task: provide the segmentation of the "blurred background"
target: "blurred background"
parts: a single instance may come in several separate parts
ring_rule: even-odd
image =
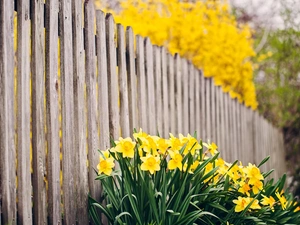
[[[170,0],[101,0],[95,0],[95,7],[114,14],[117,22],[121,23],[126,26],[132,26],[135,33],[150,37],[152,43],[165,46],[172,53],[176,52],[192,61],[195,65],[204,70],[205,76],[214,77],[215,84],[223,87],[223,91],[229,92],[232,98],[236,98],[242,103],[254,110],[258,110],[270,123],[281,129],[284,135],[286,155],[285,160],[288,166],[289,186],[296,196],[300,196],[300,28],[300,0],[202,0],[198,1]]]

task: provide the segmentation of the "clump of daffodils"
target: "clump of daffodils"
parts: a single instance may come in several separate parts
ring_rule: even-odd
[[[96,224],[101,224],[101,220],[94,207],[98,207],[107,218],[110,224],[255,224],[259,223],[266,224],[284,224],[297,221],[293,224],[300,224],[300,206],[290,195],[285,193],[283,189],[285,176],[276,183],[272,180],[265,180],[269,173],[262,173],[258,166],[250,163],[244,167],[240,162],[229,163],[221,158],[216,143],[212,142],[205,143],[188,134],[184,137],[181,133],[178,138],[171,134],[167,139],[156,136],[151,136],[141,130],[133,134],[133,139],[129,137],[114,141],[111,148],[100,152],[97,179],[101,180],[103,191],[102,199],[107,203],[105,207],[90,197],[90,209],[92,218]],[[283,215],[290,215],[289,219],[284,219]],[[280,218],[283,223],[277,223]]]

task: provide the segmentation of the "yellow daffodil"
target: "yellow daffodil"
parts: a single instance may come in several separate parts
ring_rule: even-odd
[[[152,174],[154,174],[155,171],[159,171],[160,169],[160,161],[159,157],[156,157],[150,154],[147,154],[146,157],[141,157],[141,159],[143,163],[141,165],[141,170],[145,171],[149,171]]]
[[[104,173],[105,174],[108,176],[112,173],[112,169],[113,169],[115,165],[114,163],[114,159],[110,157],[109,157],[105,159],[102,158],[97,166],[98,172],[100,174]]]
[[[277,197],[280,202],[282,209],[285,210],[287,206],[287,201],[284,195],[279,193],[280,192],[275,192],[276,197]]]
[[[171,150],[174,151],[179,151],[182,147],[183,146],[180,140],[181,139],[179,139],[175,137],[174,136],[174,135],[170,133],[169,143],[170,147]]]
[[[210,145],[210,143],[203,143],[203,147],[204,145],[213,157],[216,153],[218,153],[217,149],[218,147],[213,141]]]
[[[243,197],[239,196],[238,199],[233,200],[233,201],[236,205],[235,208],[235,212],[239,212],[243,211],[251,202],[251,204],[249,208],[250,209],[260,209],[261,207],[259,205],[259,201],[256,199],[253,200],[253,198],[247,197]]]
[[[247,177],[249,178],[249,182],[248,183],[252,185],[253,185],[259,181],[262,180],[264,180],[264,178],[261,173],[259,169],[259,168],[254,165],[250,163],[249,163],[247,167],[245,168],[244,169],[245,172]]]
[[[176,152],[170,151],[169,153],[171,158],[169,162],[168,163],[168,168],[169,170],[173,170],[177,168],[181,171],[182,169],[182,159],[183,159],[181,154],[177,151]]]
[[[262,205],[269,206],[274,213],[274,206],[276,203],[275,199],[271,196],[269,197],[268,197],[264,195],[263,196],[262,194],[263,198],[261,202]]]
[[[119,140],[120,141],[115,141],[116,145],[116,147],[114,148],[116,152],[118,152],[122,153],[122,155],[125,159],[125,157],[132,158],[134,157],[134,152],[135,144],[130,137],[128,137],[124,139],[120,137]]]

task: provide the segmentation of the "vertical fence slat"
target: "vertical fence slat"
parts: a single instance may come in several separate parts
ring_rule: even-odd
[[[201,71],[200,78],[200,91],[201,107],[200,111],[201,111],[200,117],[201,123],[201,139],[207,141],[206,138],[206,118],[205,113],[206,115],[206,111],[205,102],[206,104],[205,97],[205,79],[203,74]]]
[[[205,115],[206,125],[206,133],[205,142],[209,141],[207,140],[214,141],[212,140],[211,125],[211,83],[211,79],[207,78],[205,80],[205,103],[206,111]]]
[[[161,63],[161,59],[160,48],[156,46],[155,45],[153,49],[154,53],[154,70],[155,86],[155,90],[156,108],[156,112],[157,118],[156,123],[157,121],[156,128],[157,130],[161,135],[163,131],[163,119],[162,115],[163,110],[162,101],[162,82]]]
[[[137,91],[138,99],[138,115],[139,125],[144,131],[148,132],[147,116],[146,95],[146,82],[145,73],[144,46],[144,40],[140,35],[136,36],[136,50],[137,70],[137,83],[138,93]]]
[[[163,48],[161,48],[161,57],[162,75],[162,80],[163,106],[163,137],[166,138],[169,136],[169,115],[170,117],[169,108],[169,100],[168,85],[167,66],[167,57],[166,50]]]
[[[202,134],[201,127],[202,129],[201,123],[202,125],[201,116],[201,104],[200,87],[200,78],[201,72],[197,69],[195,69],[195,118],[195,128],[197,132],[197,139],[201,138]]]
[[[118,75],[120,94],[120,117],[121,135],[124,137],[129,137],[130,135],[129,118],[128,97],[127,73],[126,70],[125,39],[125,36],[124,27],[118,23],[117,28],[117,38],[118,44],[117,42],[118,48],[118,65],[119,77]]]
[[[175,134],[178,134],[180,132],[182,132],[182,108],[183,110],[182,101],[182,77],[181,59],[179,55],[177,53],[175,56],[175,72],[174,76],[175,82],[175,89],[176,97],[175,95],[176,113],[176,118],[175,116],[177,123],[176,130]]]
[[[182,80],[183,98],[183,130],[181,131],[185,136],[189,131],[189,111],[188,104],[189,106],[189,101],[188,78],[188,63],[184,58],[182,61]]]
[[[14,37],[13,22],[14,18],[13,13],[14,2],[10,0],[5,0],[0,2],[0,82],[0,158],[0,199],[2,203],[0,207],[0,211],[2,212],[2,222],[5,224],[16,224],[16,204],[15,169],[14,164],[10,163],[15,161],[14,129],[14,103],[14,52],[13,43]]]
[[[188,86],[189,94],[189,132],[192,136],[196,130],[195,129],[195,92],[195,71],[194,73],[195,68],[194,68],[193,64],[189,64],[189,74],[187,80],[188,78],[189,84],[189,88]]]
[[[106,19],[106,35],[107,43],[108,75],[109,98],[109,102],[110,130],[110,135],[115,139],[119,137],[120,133],[120,125],[119,108],[118,104],[119,100],[118,77],[116,69],[117,69],[116,46],[114,38],[115,36],[115,28],[113,16],[111,14],[107,14]]]
[[[63,218],[65,224],[75,224],[77,208],[74,196],[75,192],[75,183],[73,173],[75,171],[74,162],[75,158],[74,143],[74,102],[73,95],[74,97],[73,88],[73,78],[73,60],[72,37],[72,6],[70,0],[60,0],[60,10],[59,14],[60,22],[59,27],[61,36],[60,38],[61,42],[60,47],[61,81],[62,127],[62,171],[63,181],[62,185],[63,195]]]
[[[60,158],[59,135],[59,118],[58,95],[58,46],[58,0],[53,0],[51,1],[46,1],[46,110],[47,132],[47,146],[48,154],[47,158],[48,170],[48,201],[49,223],[52,224],[61,224],[61,213],[60,206],[61,202],[60,189]]]
[[[97,55],[98,77],[98,105],[100,133],[100,142],[99,149],[103,150],[107,149],[110,145],[109,122],[109,107],[108,88],[107,65],[107,61],[106,38],[105,15],[105,13],[101,11],[96,12],[97,40]]]
[[[175,102],[175,85],[174,66],[174,57],[170,54],[168,54],[168,75],[169,91],[170,109],[169,107],[170,113],[170,132],[175,135],[176,123],[177,123],[176,119]]]
[[[30,167],[31,169],[30,160],[30,89],[29,84],[30,86],[29,49],[29,24],[29,0],[18,0],[18,12],[17,16],[18,22],[18,35],[17,40],[18,44],[17,59],[17,86],[18,90],[17,103],[17,140],[18,144],[17,149],[18,168],[17,172],[18,176],[18,205],[17,209],[18,218],[18,222],[22,224],[32,224],[31,197],[31,180]]]
[[[221,121],[220,104],[220,86],[216,86],[215,89],[215,99],[216,103],[215,107],[216,117],[215,125],[216,133],[216,141],[217,145],[222,147],[221,140]]]
[[[45,49],[44,45],[45,41],[44,32],[44,1],[33,1],[32,10],[32,66],[31,70],[32,74],[32,152],[33,174],[33,220],[34,224],[47,224],[46,191],[46,185],[43,178],[46,176],[45,147],[45,122],[44,101],[45,95],[44,60],[44,55]]]
[[[148,37],[145,41],[145,69],[147,82],[147,86],[148,106],[148,118],[149,132],[151,135],[155,135],[157,131],[156,129],[156,125],[155,98],[154,80],[153,53],[153,47],[149,38]]]
[[[136,72],[135,56],[134,47],[134,38],[133,31],[131,27],[127,27],[126,34],[126,49],[127,57],[128,85],[129,105],[129,112],[130,132],[133,132],[134,129],[138,129],[137,125],[138,121],[138,117],[137,108],[138,110],[137,101],[137,93]]]
[[[96,77],[95,46],[94,23],[95,14],[94,7],[94,3],[91,1],[85,3],[84,15],[85,39],[85,57],[86,55],[85,64],[85,71],[87,98],[87,113],[88,135],[87,139],[88,147],[88,154],[89,168],[88,172],[89,176],[89,185],[91,196],[97,199],[99,198],[100,194],[99,182],[95,181],[96,175],[94,171],[97,167],[99,157],[98,156],[99,141],[98,138],[97,112],[97,102]]]
[[[76,173],[75,182],[76,191],[75,195],[79,197],[76,198],[77,208],[77,212],[76,212],[78,224],[88,224],[88,215],[87,210],[88,198],[88,177],[86,161],[87,161],[86,144],[86,116],[85,111],[86,107],[85,100],[85,88],[84,53],[83,43],[82,20],[83,13],[82,10],[82,0],[73,0],[72,3],[73,33],[73,63],[74,73],[73,78],[74,90],[74,140],[75,162],[76,162],[75,169]]]
[[[215,88],[213,79],[211,77],[210,85],[211,101],[210,99],[211,111],[211,141],[216,142],[216,88]]]

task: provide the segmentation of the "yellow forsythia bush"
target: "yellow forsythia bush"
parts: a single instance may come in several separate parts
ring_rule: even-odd
[[[170,0],[125,0],[120,2],[120,9],[106,9],[114,14],[116,22],[127,26],[131,26],[136,34],[149,37],[153,44],[164,46],[173,54],[178,53],[182,56],[192,61],[195,65],[203,70],[206,77],[214,77],[215,85],[221,85],[224,91],[230,93],[231,97],[236,98],[241,102],[244,102],[246,106],[250,106],[255,110],[257,106],[255,87],[253,81],[253,65],[251,58],[255,56],[253,48],[252,32],[250,28],[247,24],[238,24],[234,16],[231,15],[227,1],[215,1],[211,0],[190,2],[186,1]],[[105,5],[99,0],[95,0],[97,8],[105,9]]]

